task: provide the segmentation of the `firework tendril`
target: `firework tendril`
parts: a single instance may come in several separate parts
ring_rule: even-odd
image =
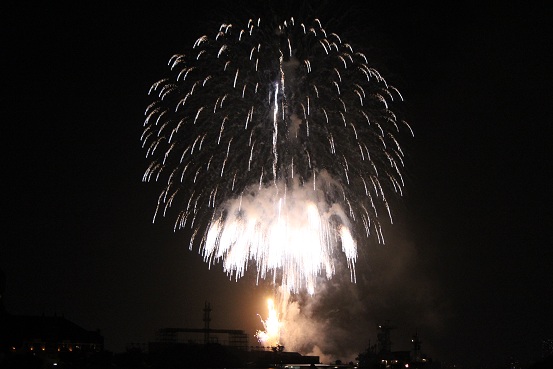
[[[164,215],[177,207],[175,229],[191,229],[190,249],[197,242],[201,253],[209,266],[220,261],[229,277],[238,279],[254,264],[258,278],[269,278],[293,293],[304,289],[313,294],[319,276],[330,278],[336,273],[337,258],[345,258],[354,282],[359,240],[375,236],[379,243],[384,241],[379,216],[392,217],[388,199],[391,194],[402,196],[404,155],[398,141],[400,132],[413,133],[409,125],[395,114],[392,107],[403,98],[398,90],[388,84],[378,71],[370,66],[366,56],[342,40],[337,34],[327,32],[317,19],[309,23],[300,23],[291,18],[281,24],[250,20],[242,27],[224,23],[213,35],[199,37],[186,55],[178,54],[170,57],[168,77],[154,83],[149,92],[154,101],[146,108],[141,142],[150,162],[142,180],[164,182],[154,217]]]

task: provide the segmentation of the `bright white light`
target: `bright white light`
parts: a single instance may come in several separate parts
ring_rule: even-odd
[[[352,281],[355,281],[354,265],[357,257],[357,245],[349,228],[349,221],[341,207],[335,204],[330,207],[324,203],[317,202],[316,193],[309,187],[279,190],[272,186],[259,190],[255,195],[245,196],[238,200],[225,203],[225,216],[213,220],[209,227],[202,252],[205,260],[211,262],[222,261],[224,270],[228,275],[237,279],[244,275],[250,261],[255,261],[258,277],[264,279],[271,274],[274,280],[278,274],[281,279],[281,286],[294,294],[305,288],[309,294],[314,294],[317,277],[323,276],[329,279],[335,274],[335,260],[341,249],[347,260],[352,276]]]
[[[274,307],[274,303],[272,299],[267,299],[269,313],[267,319],[262,321],[265,331],[257,331],[256,336],[260,343],[268,346],[275,347],[280,344],[280,331],[282,323],[279,321],[278,314]]]

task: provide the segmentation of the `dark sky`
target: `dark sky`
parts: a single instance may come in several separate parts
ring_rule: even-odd
[[[349,8],[347,0],[333,11],[323,11],[322,26],[369,48],[378,62],[378,69],[403,92],[407,117],[416,134],[407,144],[406,194],[398,208],[398,222],[387,229],[387,245],[366,245],[358,267],[360,277],[356,287],[338,277],[316,301],[313,314],[324,314],[333,325],[318,330],[318,341],[335,342],[350,328],[359,353],[376,340],[375,325],[388,318],[396,328],[392,333],[393,349],[409,349],[411,336],[417,330],[423,341],[423,351],[435,359],[452,362],[504,362],[511,356],[526,362],[539,357],[542,339],[553,338],[553,263],[551,167],[552,108],[551,7],[517,2],[511,5],[402,5],[394,1]],[[152,340],[156,329],[164,327],[201,327],[204,301],[212,302],[212,328],[246,329],[254,346],[254,331],[262,328],[257,314],[266,314],[265,299],[271,292],[270,286],[256,286],[254,276],[230,282],[219,266],[209,270],[196,250],[189,251],[186,232],[172,233],[173,219],[151,222],[160,187],[140,181],[147,165],[140,141],[149,85],[164,76],[169,56],[187,50],[198,37],[213,30],[230,10],[219,3],[207,0],[203,8],[179,2],[177,6],[98,2],[66,7],[9,3],[2,12],[2,123],[4,236],[0,250],[0,268],[7,276],[6,309],[13,314],[60,314],[88,329],[101,329],[109,350],[122,351],[127,344]],[[232,15],[251,16],[237,6]]]

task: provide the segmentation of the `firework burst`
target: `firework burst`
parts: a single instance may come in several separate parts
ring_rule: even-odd
[[[270,278],[292,293],[304,289],[313,294],[318,276],[331,278],[335,272],[337,258],[346,258],[353,281],[359,240],[374,235],[379,242],[383,242],[379,218],[382,212],[392,219],[387,197],[391,193],[401,195],[404,182],[402,177],[403,153],[397,138],[401,130],[412,133],[410,127],[394,113],[392,106],[403,99],[398,90],[388,84],[378,71],[370,66],[366,56],[341,39],[337,34],[326,31],[317,19],[305,24],[289,19],[281,23],[265,23],[261,20],[249,21],[241,27],[233,24],[222,24],[214,34],[200,37],[186,55],[175,55],[169,59],[169,76],[153,84],[149,92],[155,100],[146,108],[142,144],[151,163],[144,174],[143,181],[162,180],[166,183],[160,194],[155,214],[165,216],[173,205],[178,209],[174,229],[191,228],[190,249],[198,241],[201,254],[209,265],[220,262],[231,277],[240,278],[253,263],[259,278]]]
[[[280,331],[282,323],[279,319],[278,314],[274,306],[274,303],[272,299],[268,299],[268,316],[265,320],[261,318],[261,320],[265,329],[264,331],[257,331],[256,336],[261,343],[267,346],[274,347],[278,347],[280,344]]]

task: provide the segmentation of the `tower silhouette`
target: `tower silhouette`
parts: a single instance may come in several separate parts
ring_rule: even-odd
[[[205,302],[204,309],[203,308],[204,314],[203,318],[204,324],[204,344],[208,344],[210,340],[210,322],[211,320],[210,315],[211,309],[210,304],[209,302]]]

